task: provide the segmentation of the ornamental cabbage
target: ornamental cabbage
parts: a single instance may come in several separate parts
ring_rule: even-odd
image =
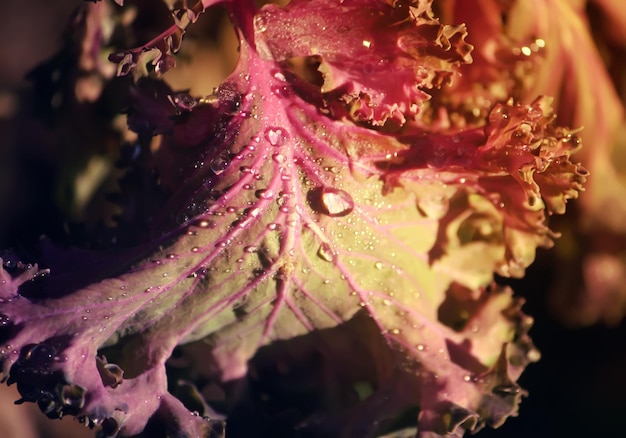
[[[154,199],[153,206],[140,215],[141,227],[120,220],[119,228],[134,227],[135,237],[106,250],[60,249],[43,242],[39,264],[27,264],[9,253],[0,270],[0,364],[9,384],[16,383],[23,401],[34,402],[52,419],[71,414],[104,436],[154,435],[223,437],[230,406],[208,406],[206,388],[254,379],[259,360],[305,364],[313,356],[331,377],[336,399],[293,426],[315,436],[377,436],[397,430],[394,419],[413,411],[416,437],[460,436],[488,425],[496,428],[517,411],[523,391],[516,382],[527,364],[540,358],[527,333],[533,321],[521,311],[523,300],[494,281],[494,276],[522,277],[539,247],[550,247],[556,234],[546,225],[546,215],[564,213],[567,200],[578,197],[588,172],[569,157],[582,146],[576,130],[557,125],[550,97],[537,94],[530,99],[514,93],[516,76],[490,60],[523,68],[512,49],[505,57],[472,47],[470,36],[487,30],[453,11],[455,3],[424,0],[293,0],[285,6],[269,4],[259,8],[250,0],[201,1],[167,2],[175,24],[147,44],[111,55],[119,74],[133,77],[126,120],[138,138],[128,176],[158,175],[158,186],[121,193],[125,217],[144,199]],[[239,60],[234,71],[207,97],[173,89],[159,76],[172,68],[186,28],[218,3],[227,10],[239,41]],[[85,20],[102,13],[105,3],[84,5]],[[105,45],[104,32],[92,31],[90,48]],[[188,380],[176,377],[182,361]]]

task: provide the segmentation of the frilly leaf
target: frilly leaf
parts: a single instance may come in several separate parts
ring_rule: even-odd
[[[324,93],[325,106],[301,92],[304,84],[280,60],[312,53],[305,27],[278,31],[278,23],[300,16],[298,23],[338,25],[337,18],[348,12],[362,18],[363,28],[348,31],[363,48],[361,31],[374,36],[372,49],[389,47],[401,37],[409,38],[413,52],[391,50],[410,92],[386,101],[388,82],[373,74],[378,88],[363,89],[332,38],[320,40],[320,53],[334,70],[380,105],[383,111],[352,118],[375,125],[393,116],[400,123],[417,112],[425,89],[442,84],[468,55],[462,27],[442,27],[430,13],[430,2],[407,3],[347,2],[331,10],[326,0],[306,3],[295,1],[284,9],[267,6],[255,18],[238,2],[226,3],[240,36],[241,56],[237,69],[209,99],[194,99],[189,107],[181,108],[175,92],[155,81],[138,83],[129,122],[145,141],[162,134],[146,163],[158,173],[169,199],[149,225],[143,245],[102,258],[97,279],[72,288],[52,271],[47,293],[27,294],[21,284],[34,274],[5,281],[0,309],[4,319],[0,359],[10,382],[16,382],[25,400],[37,402],[48,415],[73,414],[93,425],[102,423],[105,434],[135,435],[159,417],[173,431],[202,436],[222,424],[194,416],[167,390],[165,364],[176,345],[200,340],[211,350],[205,364],[213,378],[228,382],[244,377],[249,361],[262,346],[344,324],[364,315],[378,329],[393,360],[389,380],[355,408],[349,427],[372,434],[383,401],[391,408],[419,405],[418,437],[457,436],[486,424],[496,426],[515,413],[522,391],[515,383],[526,364],[539,356],[526,334],[530,324],[510,290],[493,285],[493,272],[519,276],[532,260],[537,247],[551,242],[543,210],[561,212],[563,203],[580,191],[585,172],[568,158],[578,145],[569,131],[557,127],[545,98],[528,105],[508,103],[494,106],[485,126],[464,131],[424,130],[419,123],[408,123],[399,134],[382,133],[342,119],[332,108],[345,103],[344,94]],[[139,53],[160,56],[172,48],[162,35],[155,44],[145,46]]]
[[[345,1],[338,4],[332,1],[319,1],[313,2],[293,1],[283,8],[273,5],[266,5],[255,18],[255,31],[257,35],[257,48],[264,58],[279,61],[285,61],[295,57],[319,56],[321,60],[320,71],[324,78],[322,89],[331,113],[337,118],[346,117],[358,122],[382,126],[389,118],[401,125],[419,113],[423,102],[429,99],[428,90],[441,87],[451,81],[459,64],[471,62],[470,52],[473,47],[464,41],[467,32],[463,25],[453,26],[440,24],[431,11],[430,1],[421,1],[416,5],[410,1],[388,2],[377,0],[362,1]]]
[[[485,256],[491,253],[487,248],[505,253],[493,253],[493,257],[499,258],[497,272],[506,276],[522,276],[525,268],[533,261],[536,246],[551,246],[552,234],[545,224],[544,209],[550,213],[563,213],[566,200],[577,197],[588,173],[581,165],[570,163],[569,156],[580,148],[580,140],[570,131],[553,125],[554,116],[551,110],[549,99],[539,98],[531,105],[499,104],[492,109],[486,126],[449,135],[421,135],[405,141],[413,141],[411,147],[397,153],[391,164],[378,164],[379,167],[388,169],[384,176],[388,190],[398,186],[421,191],[418,205],[429,217],[440,218],[447,226],[439,229],[441,242],[447,242],[447,252],[459,258],[463,252],[452,249],[464,246],[482,254],[482,262],[487,264]],[[475,272],[476,260],[469,252],[461,270],[466,273]],[[431,257],[437,259],[440,255],[431,251]],[[490,275],[488,268],[483,275]],[[503,246],[493,244],[499,241]]]
[[[180,48],[185,30],[190,24],[194,23],[203,12],[209,7],[227,0],[199,0],[188,3],[187,0],[163,0],[171,11],[174,24],[149,42],[139,47],[122,51],[109,56],[109,60],[118,64],[117,74],[121,77],[132,72],[134,80],[151,75],[159,76],[174,67],[176,63],[174,55]]]

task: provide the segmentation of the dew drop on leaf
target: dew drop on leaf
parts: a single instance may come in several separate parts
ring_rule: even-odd
[[[229,160],[227,156],[223,154],[215,158],[210,162],[210,168],[215,175],[219,175],[225,171],[229,164]]]
[[[279,147],[283,145],[287,139],[288,135],[284,129],[277,127],[271,127],[265,130],[265,137],[272,146]]]
[[[183,110],[188,111],[192,110],[198,103],[197,99],[193,97],[187,93],[181,92],[170,96],[169,98],[174,105],[179,109]]]
[[[318,250],[317,255],[323,260],[328,262],[332,262],[335,260],[336,256],[330,245],[326,242],[322,242]]]
[[[35,362],[41,364],[47,363],[56,356],[57,352],[56,348],[52,346],[44,344],[36,344],[31,347],[28,351],[24,357],[25,360]],[[9,345],[6,345],[8,351],[13,347]]]
[[[215,228],[215,222],[212,221],[202,220],[199,223],[198,221],[198,226],[201,228]]]
[[[272,157],[273,161],[277,163],[284,163],[285,161],[285,157],[283,154],[277,153],[275,154],[273,154]]]
[[[332,217],[341,217],[350,214],[354,208],[354,201],[351,195],[346,191],[339,189],[326,187],[322,187],[310,191],[307,197],[310,205],[315,210]]]
[[[260,199],[272,199],[274,196],[274,192],[270,190],[262,189],[260,189],[255,192],[255,196]]]
[[[520,392],[520,388],[516,385],[508,384],[501,384],[503,385],[498,385],[493,388],[492,391],[493,393],[502,397],[506,397],[511,395],[515,395],[519,393]]]

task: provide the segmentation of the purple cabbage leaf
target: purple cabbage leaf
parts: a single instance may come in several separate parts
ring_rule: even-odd
[[[587,171],[568,159],[581,145],[572,131],[555,125],[549,98],[539,97],[527,105],[505,100],[492,106],[481,123],[462,129],[434,121],[425,109],[431,93],[442,97],[471,58],[464,25],[442,25],[434,15],[429,1],[334,0],[294,0],[284,8],[269,4],[258,10],[251,1],[224,1],[240,40],[240,60],[234,72],[207,98],[174,91],[158,79],[140,77],[169,69],[182,32],[211,2],[200,2],[176,14],[177,24],[149,45],[113,57],[123,74],[138,70],[128,122],[144,142],[158,141],[144,164],[157,173],[167,200],[147,225],[142,241],[133,248],[98,254],[49,252],[49,273],[31,265],[6,266],[0,270],[0,361],[9,383],[16,383],[24,401],[36,402],[48,416],[75,415],[91,426],[100,425],[103,436],[140,434],[151,417],[159,417],[176,436],[220,436],[223,425],[219,419],[196,416],[168,391],[166,364],[176,346],[200,340],[209,350],[204,367],[217,381],[234,381],[246,375],[250,360],[261,347],[344,324],[363,315],[375,325],[393,362],[351,422],[369,422],[362,437],[375,433],[376,419],[418,405],[417,437],[459,436],[487,425],[496,427],[516,411],[524,391],[516,383],[525,366],[540,356],[527,334],[533,320],[521,312],[522,300],[494,282],[494,274],[519,277],[534,259],[536,247],[550,247],[554,236],[545,223],[546,213],[563,213],[566,201],[579,193]]]

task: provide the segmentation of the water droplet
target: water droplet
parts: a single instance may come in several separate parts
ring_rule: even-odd
[[[247,246],[244,248],[244,252],[249,253],[254,253],[259,251],[259,247],[255,246]]]
[[[77,385],[67,384],[62,387],[59,392],[60,398],[63,404],[63,408],[67,408],[69,410],[78,410],[84,406],[85,400],[84,393],[85,395],[85,389]]]
[[[280,224],[276,223],[271,223],[267,225],[267,229],[270,231],[276,231],[280,230],[281,227]]]
[[[424,351],[426,347],[422,344],[417,344],[416,347],[417,350],[420,351]]]
[[[276,200],[276,201],[279,206],[283,206],[287,204],[290,198],[290,194],[286,193],[281,191],[279,194],[277,199]]]
[[[520,393],[520,387],[514,384],[501,384],[503,385],[498,385],[493,388],[492,391],[493,393],[502,397],[504,397],[512,395],[516,395]]]
[[[279,70],[275,72],[273,76],[278,80],[284,82],[287,80],[283,72]]]
[[[354,208],[354,202],[350,194],[344,190],[326,187],[322,187],[310,191],[307,197],[311,207],[331,217],[341,217],[350,214]]]
[[[260,189],[255,192],[255,196],[260,199],[271,199],[275,196],[273,191],[272,190]]]
[[[273,94],[279,97],[289,98],[293,95],[293,91],[292,90],[289,86],[283,85],[276,85],[278,86],[273,86],[271,90]]]
[[[49,363],[57,354],[57,349],[51,345],[41,344],[37,344],[30,347],[30,348],[24,357],[25,360],[36,362],[39,364]],[[11,349],[11,345],[6,345],[7,350]]]
[[[255,218],[259,216],[261,214],[262,210],[261,208],[255,207],[246,211],[246,215],[250,218]]]
[[[0,327],[6,327],[10,325],[10,319],[7,315],[3,314],[0,314]]]
[[[278,147],[282,146],[288,138],[288,133],[284,129],[277,127],[271,127],[265,130],[265,137],[269,143],[273,146]]]
[[[215,222],[211,221],[204,220],[200,220],[202,221],[198,222],[198,227],[203,228],[207,228],[211,229],[215,228]]]
[[[401,330],[397,328],[393,328],[395,329],[390,330],[390,334],[391,333],[394,335],[399,335],[401,331]]]
[[[210,169],[215,175],[219,175],[225,171],[230,164],[230,160],[228,154],[221,154],[213,159],[210,163]]]
[[[384,266],[382,262],[377,262],[374,264],[375,268],[379,270],[383,268]]]
[[[189,111],[193,109],[198,104],[198,100],[192,96],[185,92],[181,92],[168,96],[169,100],[180,110]]]
[[[199,252],[200,248],[196,246],[195,246],[191,248],[191,252],[195,252],[193,253]]]
[[[336,258],[336,254],[333,250],[331,246],[326,242],[322,242],[318,250],[317,255],[323,260],[329,262],[334,262]]]
[[[387,299],[384,299],[383,302],[384,305],[387,306],[391,305],[391,301]]]
[[[272,158],[274,162],[281,164],[285,162],[285,157],[283,154],[277,153],[272,155]]]

